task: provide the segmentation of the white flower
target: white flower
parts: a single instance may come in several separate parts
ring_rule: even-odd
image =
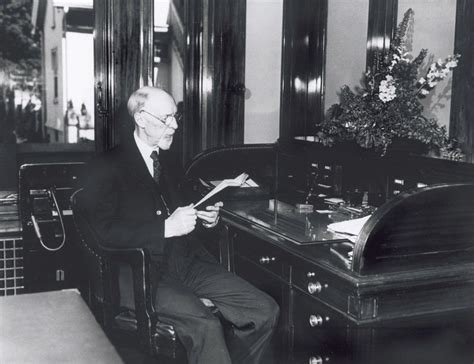
[[[429,91],[425,89],[421,89],[420,93],[423,95],[428,95],[429,93]]]
[[[437,82],[435,81],[429,81],[428,83],[429,87],[433,88],[434,87],[436,86]]]
[[[425,83],[426,82],[425,78],[421,77],[418,82],[421,84]]]
[[[394,84],[393,78],[391,75],[387,75],[385,79],[380,82],[379,89],[379,94],[378,96],[381,101],[385,103],[392,100],[396,97],[396,88]]]
[[[457,67],[458,62],[456,61],[458,60],[451,60],[447,62],[446,65],[447,68],[453,68]]]

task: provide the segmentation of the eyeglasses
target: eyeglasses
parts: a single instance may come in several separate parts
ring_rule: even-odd
[[[162,123],[167,126],[169,126],[172,122],[174,120],[178,123],[180,122],[182,118],[182,114],[178,112],[174,113],[175,114],[170,114],[159,116],[153,114],[144,109],[143,109],[138,112],[143,112],[149,115],[158,120]]]

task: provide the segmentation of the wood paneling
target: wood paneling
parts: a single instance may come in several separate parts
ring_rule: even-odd
[[[325,0],[296,2],[287,0],[284,4],[282,51],[282,79],[280,125],[280,139],[289,139],[297,135],[314,135],[316,124],[320,123],[323,117],[324,109],[324,74],[328,2]]]
[[[96,88],[96,114],[98,122],[96,135],[98,144],[96,148],[100,151],[109,149],[120,142],[120,134],[129,133],[134,126],[124,120],[128,119],[125,105],[131,93],[138,88],[145,85],[152,85],[153,28],[153,0],[132,1],[120,0],[105,0],[103,1],[95,1],[96,21],[96,46],[95,50]]]
[[[202,4],[201,0],[184,0],[184,30],[186,42],[184,56],[184,115],[182,123],[183,143],[183,163],[186,164],[201,148],[200,136],[201,116],[201,107],[200,103],[201,97],[201,77],[200,66],[202,23]]]
[[[391,40],[395,33],[397,24],[397,18],[398,0],[387,0],[383,1],[375,0],[369,0],[369,7],[368,29],[367,40],[367,57],[366,59],[367,69],[378,69],[377,56],[379,54],[383,55],[387,53],[390,47]]]
[[[246,0],[211,0],[209,4],[209,15],[208,22],[209,30],[207,34],[208,56],[208,63],[204,65],[206,78],[212,79],[212,94],[206,99],[207,119],[207,126],[203,140],[204,149],[217,146],[233,145],[243,143],[245,80],[245,46]]]
[[[100,153],[113,147],[116,143],[112,115],[112,101],[113,79],[112,75],[109,71],[112,67],[110,60],[112,51],[111,36],[110,4],[111,0],[104,0],[102,1],[94,1],[95,23],[94,57],[95,79],[95,135],[96,151]]]
[[[454,52],[461,54],[459,65],[453,72],[453,83],[451,107],[450,128],[450,136],[455,137],[460,143],[468,161],[474,162],[474,105],[472,101],[474,100],[474,21],[474,2],[467,0],[457,0],[456,18],[455,41]]]
[[[186,162],[202,150],[217,146],[243,143],[245,75],[245,0],[201,0],[197,1],[185,0],[185,16],[184,23],[187,42],[185,56],[185,97],[183,129],[184,135],[184,157]]]

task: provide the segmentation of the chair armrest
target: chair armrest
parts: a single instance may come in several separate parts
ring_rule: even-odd
[[[118,262],[126,263],[134,267],[139,267],[146,263],[149,263],[149,254],[145,249],[141,248],[113,248],[101,246],[101,250],[112,260]]]
[[[155,312],[152,294],[152,289],[150,273],[150,265],[151,261],[149,251],[143,248],[111,248],[101,247],[101,250],[106,254],[109,261],[123,263],[130,265],[132,269],[133,279],[133,289],[135,305],[135,312],[140,340],[146,340],[151,337],[150,333],[155,324],[153,316]],[[148,347],[149,343],[142,342]]]

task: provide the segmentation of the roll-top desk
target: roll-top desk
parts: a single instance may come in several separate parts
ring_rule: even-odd
[[[214,249],[228,268],[276,298],[281,310],[279,329],[275,338],[276,360],[285,363],[473,363],[474,357],[474,166],[470,164],[401,154],[378,158],[369,153],[332,149],[296,142],[256,147],[253,159],[248,157],[252,150],[251,145],[209,152],[195,159],[195,168],[188,170],[188,177],[193,178],[197,171],[206,171],[199,177],[209,180],[223,178],[247,170],[260,187],[254,189],[229,191],[223,195],[225,205],[222,212],[224,237]],[[368,215],[357,236],[349,237],[327,228],[330,223]],[[213,154],[229,161],[220,168],[206,168],[214,162]],[[305,202],[314,206],[313,213],[297,210],[296,204]],[[347,202],[337,204],[329,203],[334,198],[341,198]]]

